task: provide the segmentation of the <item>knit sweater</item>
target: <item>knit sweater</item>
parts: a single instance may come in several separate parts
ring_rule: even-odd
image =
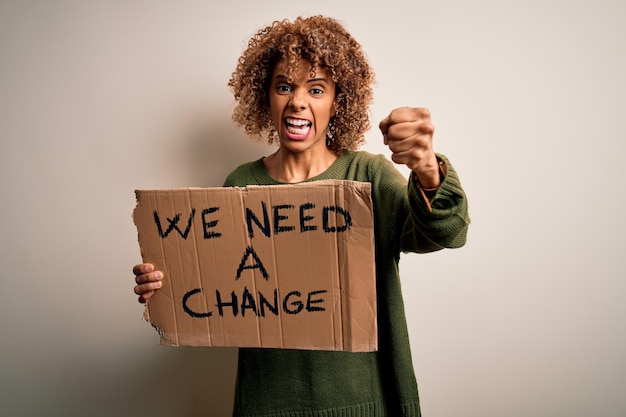
[[[255,348],[240,348],[234,410],[235,417],[416,417],[421,415],[417,384],[413,368],[398,268],[401,252],[430,252],[446,248],[456,248],[464,245],[469,221],[466,198],[455,171],[443,155],[437,156],[446,163],[447,173],[437,192],[430,200],[430,209],[410,177],[408,182],[394,165],[383,156],[360,151],[343,153],[325,172],[307,181],[334,179],[351,180],[371,183],[374,217],[379,351],[362,353],[309,350],[298,350]],[[225,180],[225,186],[266,185],[282,184],[269,176],[261,159],[237,167]]]

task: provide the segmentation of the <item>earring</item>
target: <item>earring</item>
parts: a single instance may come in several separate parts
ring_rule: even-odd
[[[330,146],[334,139],[335,132],[336,128],[335,129],[334,123],[330,122],[328,125],[326,132],[326,145],[329,146]]]

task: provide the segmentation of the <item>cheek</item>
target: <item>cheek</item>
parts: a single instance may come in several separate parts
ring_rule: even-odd
[[[282,120],[281,113],[279,106],[277,106],[275,102],[270,102],[269,110],[269,114],[270,118],[272,121],[276,126],[274,127],[278,127],[278,125],[281,121]]]
[[[332,103],[329,107],[328,105],[319,113],[322,117],[323,118],[319,121],[327,125],[335,114],[335,109]]]

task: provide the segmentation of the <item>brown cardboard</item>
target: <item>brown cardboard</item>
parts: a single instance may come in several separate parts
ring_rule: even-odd
[[[171,189],[167,190],[136,190],[137,205],[133,214],[143,261],[153,264],[164,273],[163,287],[152,296],[147,305],[145,317],[159,331],[162,345],[259,347],[321,350],[372,351],[377,350],[377,338],[373,217],[370,183],[332,180],[292,185]]]

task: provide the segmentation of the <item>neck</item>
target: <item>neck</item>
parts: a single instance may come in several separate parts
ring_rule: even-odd
[[[288,151],[283,148],[279,148],[275,153],[265,158],[264,163],[269,175],[278,181],[288,183],[294,183],[304,181],[319,175],[328,169],[337,158],[336,154],[330,150],[324,147],[323,152],[309,152],[293,153]]]

